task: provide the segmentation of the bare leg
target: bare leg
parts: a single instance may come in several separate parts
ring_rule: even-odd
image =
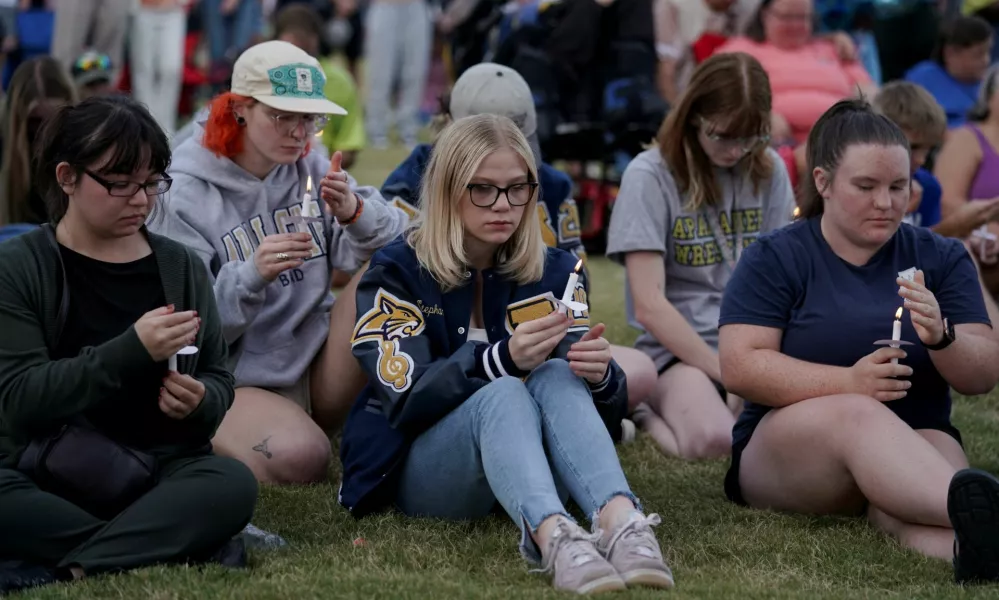
[[[950,528],[911,524],[903,522],[882,511],[872,504],[868,507],[867,518],[873,525],[898,539],[903,545],[928,556],[949,560],[953,558],[954,531]],[[967,468],[969,464],[963,450],[956,440],[948,434],[938,430],[916,430],[919,434],[932,444],[949,463],[957,470]]]
[[[634,410],[632,417],[637,427],[641,429],[650,435],[663,453],[669,456],[680,456],[679,447],[674,433],[662,418],[649,404],[643,403]]]
[[[611,346],[613,358],[625,373],[627,382],[629,413],[642,403],[649,399],[655,392],[657,377],[656,369],[652,360],[644,353],[633,348],[616,345]]]
[[[338,295],[331,312],[328,339],[312,365],[311,382],[312,413],[316,423],[326,432],[331,433],[338,430],[357,397],[367,382],[367,377],[352,353],[351,339],[356,317],[355,295],[358,282],[366,269],[366,265],[351,277],[350,281]]]
[[[860,513],[867,501],[903,522],[949,528],[947,497],[950,482],[957,469],[925,438],[914,431],[881,403],[861,395],[836,395],[808,400],[768,413],[760,423],[742,455],[739,481],[743,495],[751,506],[810,514]]]
[[[311,483],[325,480],[331,458],[330,440],[302,408],[287,398],[259,388],[237,388],[233,405],[226,415],[213,441],[214,448],[217,454],[234,458],[246,464],[261,483]]]
[[[678,457],[695,460],[727,456],[731,450],[731,433],[735,419],[709,377],[696,368],[681,363],[675,365],[658,377],[657,398],[651,404],[676,440],[676,448]],[[660,446],[667,454],[672,448],[660,442]]]

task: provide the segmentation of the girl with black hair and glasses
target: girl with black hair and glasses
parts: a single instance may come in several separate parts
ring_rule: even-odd
[[[160,563],[217,561],[234,566],[245,565],[245,551],[233,537],[250,521],[258,489],[252,473],[238,461],[213,455],[210,440],[234,399],[233,380],[226,368],[227,350],[215,306],[211,280],[200,258],[181,244],[147,232],[143,223],[159,199],[170,188],[168,140],[143,105],[124,97],[104,97],[60,108],[43,129],[36,178],[52,222],[0,245],[0,557],[0,594],[29,586]]]

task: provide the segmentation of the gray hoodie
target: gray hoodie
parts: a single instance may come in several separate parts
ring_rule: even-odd
[[[149,224],[151,230],[186,244],[200,255],[215,278],[215,297],[231,354],[230,365],[238,386],[277,388],[293,386],[303,375],[327,339],[332,304],[331,269],[354,271],[363,265],[375,251],[398,236],[407,224],[406,214],[386,203],[374,187],[357,187],[355,179],[348,178],[354,193],[365,201],[362,214],[355,223],[344,227],[334,222],[319,195],[319,183],[329,169],[329,159],[313,152],[293,164],[278,166],[262,181],[226,158],[217,157],[199,143],[203,132],[200,127],[175,150],[170,175],[174,180],[171,190]],[[313,179],[312,211],[322,210],[325,225],[313,224],[314,256],[297,269],[287,270],[270,284],[259,275],[251,255],[264,236],[295,231],[295,226],[286,222],[292,211],[298,215],[309,174]]]

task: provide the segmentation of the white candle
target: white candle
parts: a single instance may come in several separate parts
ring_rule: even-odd
[[[895,319],[893,323],[892,337],[892,341],[901,341],[901,319],[903,311],[903,307],[899,307],[895,315]],[[892,359],[892,364],[898,364],[898,359]],[[901,347],[897,344],[892,344],[891,347],[896,348]]]
[[[567,303],[573,300],[574,291],[579,277],[578,273],[582,266],[582,260],[580,259],[577,263],[572,273],[571,273],[562,297],[561,300],[563,303]]]
[[[189,355],[194,354],[198,352],[198,348],[194,346],[185,346],[175,354],[169,357],[168,362],[168,369],[171,371],[177,371],[177,355]]]
[[[311,174],[307,180],[307,188],[303,198],[301,213],[301,217],[308,218],[312,217],[311,210],[311,204],[312,198],[311,194],[312,184]]]

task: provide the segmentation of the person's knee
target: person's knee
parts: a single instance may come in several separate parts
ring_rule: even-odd
[[[822,417],[820,421],[839,423],[845,425],[849,423],[855,423],[862,424],[869,421],[872,416],[892,414],[883,404],[872,397],[860,394],[843,394],[816,399],[808,400],[809,406],[819,410],[815,411]]]
[[[227,510],[238,520],[248,522],[253,515],[259,491],[258,481],[250,469],[240,461],[226,457],[216,456],[213,465],[218,472],[218,481],[221,487],[225,488]]]
[[[538,415],[538,411],[523,381],[518,378],[510,376],[503,376],[491,382],[468,400],[475,409],[477,418],[488,420],[513,411],[530,412]]]
[[[272,440],[266,462],[267,479],[276,483],[295,484],[317,483],[326,480],[332,457],[332,451],[329,439],[317,426],[314,431],[302,432]]]
[[[528,382],[544,379],[547,381],[563,381],[567,384],[572,385],[578,385],[582,382],[581,378],[574,373],[566,360],[559,358],[553,358],[547,360],[537,367],[533,371],[529,377]]]
[[[628,362],[620,364],[625,374],[627,388],[629,412],[651,397],[656,391],[658,375],[655,365],[652,360],[643,353],[639,357],[629,358]]]
[[[731,451],[732,439],[730,428],[719,426],[703,427],[697,431],[689,431],[679,439],[680,453],[683,458],[691,460],[699,460],[721,458],[729,455]]]

